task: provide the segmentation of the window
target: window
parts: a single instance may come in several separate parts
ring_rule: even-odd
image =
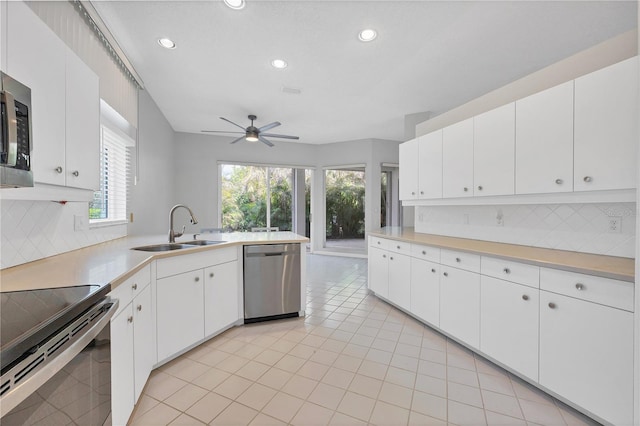
[[[92,224],[122,222],[127,220],[127,194],[130,165],[130,150],[134,144],[132,140],[116,131],[102,125],[101,130],[100,169],[100,189],[94,193],[93,201],[89,203],[89,219]]]

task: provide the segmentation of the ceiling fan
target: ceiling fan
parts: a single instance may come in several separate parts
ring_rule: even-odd
[[[258,128],[254,126],[253,122],[258,118],[254,115],[249,115],[248,117],[251,122],[249,126],[245,128],[223,117],[218,117],[221,119],[230,123],[243,130],[243,132],[223,131],[202,130],[202,132],[211,133],[241,133],[244,135],[231,142],[231,145],[244,139],[250,142],[255,142],[260,141],[272,148],[274,145],[272,142],[265,138],[266,137],[289,139],[298,140],[298,136],[283,135],[268,133],[262,133],[282,124],[276,121]]]

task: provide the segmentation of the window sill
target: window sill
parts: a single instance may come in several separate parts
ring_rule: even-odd
[[[123,220],[98,220],[90,221],[89,225],[89,229],[102,228],[120,225],[125,225],[129,222],[125,219]]]

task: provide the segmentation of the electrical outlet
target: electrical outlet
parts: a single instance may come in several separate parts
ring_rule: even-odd
[[[74,231],[82,231],[86,230],[86,222],[84,216],[80,215],[74,215]]]
[[[621,233],[621,217],[609,217],[608,220],[608,229],[609,233]]]
[[[503,213],[501,209],[499,209],[496,215],[496,222],[497,226],[504,226],[504,217]]]

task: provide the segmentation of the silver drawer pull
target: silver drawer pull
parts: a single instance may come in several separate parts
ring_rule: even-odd
[[[138,305],[137,307],[137,311],[141,311],[142,309],[142,305]]]
[[[461,261],[461,259],[457,257],[455,258],[456,262],[460,263]]]
[[[54,169],[58,174],[61,174],[63,172],[63,168],[60,166],[59,166]]]
[[[132,323],[133,321],[133,316],[129,316],[127,319],[127,322]]]
[[[479,189],[477,190],[481,190],[479,191],[483,190],[483,187],[481,186],[476,187]]]
[[[382,243],[379,241],[377,241],[377,244],[379,245]]]
[[[555,180],[555,183],[559,185],[563,184],[563,180],[558,178],[558,179]]]
[[[386,254],[382,254],[384,255],[381,257],[386,258]]]
[[[504,268],[503,271],[505,274],[510,274],[510,272],[511,272],[509,268]]]
[[[424,191],[420,191],[420,194],[423,195],[424,195]]]
[[[213,278],[215,274],[212,272],[209,274],[210,279],[211,278]]]
[[[422,250],[422,255],[426,255],[426,251],[424,250]]]
[[[138,286],[137,287],[137,283],[135,283],[131,286],[132,290],[137,290]]]
[[[526,295],[522,295],[522,299],[526,301],[530,300],[529,299],[529,296],[525,294]]]
[[[397,245],[397,249],[401,249],[401,246]]]
[[[415,191],[414,193],[412,190],[411,195],[415,195]]]
[[[390,256],[390,260],[393,260],[393,258],[394,257]]]
[[[577,283],[575,286],[575,288],[579,291],[581,291],[585,289],[584,285],[581,283]]]
[[[435,273],[436,271],[433,267],[431,270],[432,273]]]
[[[587,182],[588,183],[592,181],[592,177],[588,176],[586,176],[583,178],[584,182]]]
[[[72,175],[75,177],[78,177],[79,175],[79,171],[75,171],[73,173],[72,171]]]
[[[556,304],[552,302],[549,302],[548,305],[549,308],[554,309],[556,308]]]
[[[467,192],[469,190],[467,189],[469,188],[465,187],[463,188],[464,192]]]
[[[448,274],[449,273],[445,272],[442,274],[446,277],[448,277]]]
[[[199,282],[199,277],[195,277],[195,282]]]

